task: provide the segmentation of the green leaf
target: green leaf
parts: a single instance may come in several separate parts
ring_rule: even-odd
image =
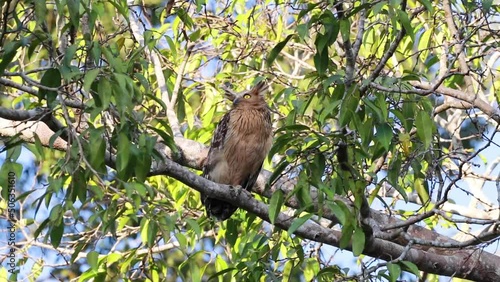
[[[282,41],[277,44],[276,45],[270,52],[268,58],[267,56],[266,63],[269,68],[270,67],[283,48],[285,47],[288,42],[294,35],[295,34],[290,34]]]
[[[40,234],[50,222],[50,219],[47,219],[43,221],[39,226],[34,233],[33,237],[37,239]]]
[[[4,45],[3,50],[3,56],[1,61],[0,62],[0,76],[3,76],[4,72],[7,67],[12,61],[17,53],[18,48],[22,45],[20,41],[16,41],[12,42],[9,42]]]
[[[189,15],[187,11],[185,9],[181,8],[180,7],[177,11],[177,14],[181,20],[186,26],[187,29],[191,29],[193,27],[194,23],[192,19]]]
[[[16,163],[9,160],[5,160],[1,165],[0,174],[0,179],[1,195],[2,199],[10,199],[9,195],[15,196],[15,193],[12,193],[12,189],[17,190],[16,184],[19,180],[20,176],[22,175],[23,167],[21,164]]]
[[[431,118],[427,112],[423,111],[418,111],[415,123],[417,130],[417,135],[419,138],[424,144],[424,149],[428,149],[432,141],[433,123],[432,119]]]
[[[389,277],[391,282],[396,282],[398,279],[401,273],[401,267],[397,264],[395,264],[390,262],[388,263],[387,264],[387,268],[389,272]]]
[[[241,222],[235,220],[231,218],[227,220],[226,225],[226,232],[225,236],[226,240],[229,244],[231,246],[235,247],[236,242],[240,235],[238,231],[238,229],[240,226]]]
[[[367,109],[371,111],[375,116],[377,121],[380,122],[384,122],[385,120],[384,116],[380,108],[379,108],[369,99],[364,99],[363,102],[367,107]]]
[[[358,89],[353,89],[347,93],[343,99],[341,104],[340,109],[339,119],[340,127],[342,127],[346,125],[351,121],[360,101]]]
[[[95,170],[104,174],[106,173],[105,156],[106,147],[106,143],[103,137],[104,131],[103,127],[98,129],[93,129],[89,130],[90,134],[89,143],[92,149],[88,150],[89,158],[90,163]]]
[[[282,176],[283,171],[288,167],[289,164],[290,163],[285,160],[287,159],[283,159],[280,163],[274,170],[272,174],[269,178],[268,182],[271,186],[273,184],[275,180]]]
[[[415,119],[415,113],[419,112],[421,112],[416,110],[415,103],[407,100],[403,102],[402,113],[404,118],[400,121],[402,122],[405,129],[405,131],[410,132],[413,126],[413,123]]]
[[[73,263],[76,259],[83,248],[87,246],[87,244],[82,242],[83,243],[78,243],[75,249],[74,250],[73,254],[71,255],[70,262],[72,262]]]
[[[126,67],[124,63],[119,59],[111,52],[110,47],[106,47],[108,48],[103,48],[101,49],[103,54],[106,59],[108,64],[113,68],[115,72],[113,73],[123,73],[126,71]]]
[[[377,125],[376,130],[377,130],[376,137],[377,139],[388,152],[389,150],[393,135],[393,133],[391,127],[386,123],[381,124]]]
[[[75,29],[78,29],[80,21],[81,20],[79,11],[80,7],[80,0],[67,0],[67,7],[69,12],[70,20]]]
[[[53,226],[50,232],[50,237],[51,243],[53,247],[57,248],[60,244],[64,230],[64,225],[62,221],[62,216],[61,219],[58,225]]]
[[[482,10],[485,14],[489,13],[490,10],[492,6],[494,1],[492,0],[482,0]]]
[[[418,2],[419,2],[425,7],[428,12],[433,13],[433,7],[431,1],[425,0],[418,0]]]
[[[406,34],[408,34],[414,43],[415,36],[413,28],[412,28],[410,20],[407,13],[403,11],[399,10],[397,10],[397,14],[398,18],[406,32]]]
[[[297,25],[296,29],[298,34],[299,38],[303,40],[309,35],[309,25],[306,23],[302,24]]]
[[[342,36],[342,40],[345,42],[349,41],[350,39],[351,26],[350,23],[349,19],[346,19],[344,18],[340,20],[340,31]]]
[[[61,85],[61,74],[59,70],[55,68],[51,68],[46,71],[42,77],[40,83],[44,86],[50,88],[59,88]],[[57,96],[57,91],[48,90],[48,89],[41,88],[38,93],[38,97],[41,99],[46,99],[47,103],[50,108],[54,108],[57,103],[55,103]]]
[[[117,153],[116,162],[116,167],[118,174],[119,172],[120,178],[124,179],[127,167],[129,166],[129,164],[131,157],[131,149],[130,151],[131,146],[133,146],[126,135],[124,133],[120,133],[118,137]]]
[[[389,182],[393,187],[398,186],[398,179],[401,173],[401,167],[402,163],[401,159],[399,155],[395,155],[392,159],[389,165],[388,175],[387,178]]]
[[[63,60],[63,65],[67,67],[68,67],[72,66],[72,62],[74,58],[78,47],[80,47],[76,44],[74,44],[65,49],[65,54]],[[68,79],[71,77],[66,77],[64,78]]]
[[[95,251],[90,251],[87,255],[87,261],[90,267],[94,270],[98,270],[98,260],[99,254]]]
[[[179,149],[178,149],[174,139],[172,136],[173,136],[173,134],[170,127],[165,121],[161,120],[156,120],[166,128],[168,132],[166,132],[163,130],[153,127],[148,126],[148,128],[156,132],[162,139],[161,141],[171,149],[174,154],[175,155],[179,153]]]
[[[295,219],[294,220],[288,230],[288,234],[291,235],[299,228],[308,220],[314,215],[312,214],[307,214],[303,216]]]
[[[98,270],[94,270],[91,268],[90,268],[86,271],[80,276],[79,277],[78,281],[80,282],[85,281],[94,281],[98,282],[98,278],[96,278],[99,274],[100,273]],[[93,278],[95,279],[92,279]]]
[[[108,108],[110,104],[112,95],[111,84],[109,80],[110,79],[100,79],[98,83],[97,92],[97,93],[92,92],[95,101],[95,105],[103,110],[109,109]]]
[[[328,46],[329,40],[330,40],[329,36],[319,33],[318,32],[315,43],[316,47],[318,53],[322,53]]]
[[[78,197],[83,204],[86,200],[87,192],[86,187],[88,179],[85,175],[85,172],[80,166],[74,173],[72,176],[72,180],[68,189],[68,192],[70,192],[71,199],[74,203]]]
[[[46,1],[42,0],[38,0],[40,1],[34,1],[34,6],[36,21],[37,25],[39,25],[45,21],[47,14],[47,5]]]
[[[278,216],[280,212],[284,199],[283,193],[282,191],[278,189],[273,194],[270,201],[269,210],[269,218],[272,224],[274,224],[276,219]]]
[[[330,204],[329,206],[333,213],[342,225],[345,225],[346,219],[347,221],[347,216],[343,208],[335,203],[336,204]]]
[[[59,130],[54,133],[49,139],[49,148],[53,149],[54,148],[54,144],[57,139],[57,138],[67,129],[63,128]]]
[[[361,255],[363,250],[364,250],[365,244],[365,239],[366,239],[365,235],[363,231],[360,227],[356,228],[353,234],[352,241],[353,256],[357,256]]]
[[[132,197],[133,194],[137,194],[141,196],[142,197],[146,197],[147,193],[147,191],[146,184],[142,183],[135,182],[131,182],[129,183],[125,183],[125,187],[127,194],[127,196]],[[138,208],[140,207],[138,206],[137,206]]]
[[[85,92],[89,92],[90,89],[93,82],[94,82],[100,71],[101,70],[97,68],[89,71],[85,74],[83,88]]]
[[[152,162],[152,152],[156,143],[157,136],[153,137],[145,134],[141,134],[139,138],[139,147],[137,151],[134,151],[134,155],[136,162],[135,171],[135,175],[140,182],[144,182],[150,171],[151,166]]]
[[[94,41],[93,43],[92,41],[92,46],[90,52],[90,56],[95,64],[95,65],[99,65],[101,62],[102,47],[100,44],[100,43]]]
[[[314,64],[319,75],[321,76],[325,74],[328,68],[329,62],[330,60],[328,52],[328,48],[324,48],[320,53],[319,49],[314,56],[313,61],[314,59]]]
[[[39,159],[45,159],[45,148],[42,143],[38,135],[36,134],[34,134],[35,146],[37,153],[34,154],[37,155],[38,155]]]
[[[59,221],[63,212],[63,208],[62,208],[61,204],[57,204],[51,209],[50,213],[49,218],[51,221],[51,222],[55,222]]]
[[[311,206],[313,201],[310,192],[310,186],[308,180],[307,181],[308,177],[303,170],[300,174],[298,182],[294,190],[294,193],[302,207],[302,210],[305,210]]]
[[[417,266],[413,263],[408,261],[401,261],[402,266],[405,271],[408,271],[414,274],[418,277],[421,278],[420,271]]]
[[[21,143],[17,143],[16,141],[16,144],[12,146],[9,146],[6,144],[8,146],[7,153],[7,159],[11,160],[13,162],[17,161],[22,151],[22,147]]]
[[[427,184],[424,179],[420,178],[416,178],[414,182],[414,188],[416,191],[422,203],[423,204],[428,203],[429,199],[429,193],[428,189]]]
[[[342,229],[342,234],[341,238],[339,242],[339,247],[340,249],[344,249],[348,246],[351,241],[353,233],[353,228],[352,222],[350,222],[346,224],[348,225],[344,225]]]
[[[164,37],[166,40],[173,58],[175,59],[177,56],[177,47],[176,45],[170,36],[166,35]]]
[[[294,260],[287,260],[284,266],[283,271],[283,280],[281,281],[293,281],[292,277],[292,271],[295,267],[294,266]]]
[[[149,231],[150,225],[150,219],[143,217],[140,223],[140,233],[141,239],[143,243],[148,244],[148,242],[150,230]]]
[[[310,129],[308,126],[299,124],[292,124],[294,125],[290,125],[284,126],[282,127],[277,130],[276,131],[276,132],[280,132],[299,131],[309,131]]]
[[[106,264],[109,265],[113,264],[115,262],[119,261],[123,256],[121,254],[117,253],[112,253],[108,255],[106,259]]]
[[[287,133],[280,136],[274,140],[274,143],[268,155],[271,158],[277,153],[284,150],[288,148],[291,141],[295,139],[295,136],[291,133]]]
[[[195,42],[199,39],[201,34],[201,30],[200,29],[196,29],[196,30],[192,32],[189,36],[190,41]]]
[[[422,35],[419,40],[418,45],[418,50],[422,50],[423,51],[428,48],[431,41],[431,37],[433,33],[434,29],[427,29]],[[424,56],[424,61],[427,57],[428,56]]]
[[[214,281],[216,277],[222,276],[227,273],[231,272],[235,270],[237,270],[237,268],[232,267],[230,268],[225,268],[222,270],[215,273],[209,277],[208,281]]]
[[[318,280],[321,281],[330,281],[332,277],[333,277],[338,275],[342,273],[338,267],[327,266],[329,267],[325,267],[320,270],[317,275],[318,278],[325,278],[328,280]],[[316,281],[315,279],[314,281]]]
[[[23,201],[23,200],[34,192],[38,190],[30,190],[28,191],[27,191],[16,197],[16,200],[19,201]]]
[[[194,232],[197,236],[200,236],[202,231],[200,226],[197,221],[191,218],[185,218],[184,220],[187,222],[190,227]]]
[[[301,9],[297,18],[297,22],[298,21],[308,13],[322,3],[320,2],[316,3],[307,3],[307,8],[303,9]]]

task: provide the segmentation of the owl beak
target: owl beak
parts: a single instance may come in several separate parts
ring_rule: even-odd
[[[237,97],[239,98],[235,98],[233,101],[233,104],[236,105],[240,102],[242,98],[241,97]]]

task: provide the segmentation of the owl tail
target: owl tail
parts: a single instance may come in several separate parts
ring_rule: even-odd
[[[237,209],[238,208],[224,201],[219,200],[214,198],[206,197],[203,202],[205,206],[207,212],[207,216],[211,217],[215,217],[218,221],[223,221],[229,218]]]

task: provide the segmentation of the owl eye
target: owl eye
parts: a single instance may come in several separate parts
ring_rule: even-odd
[[[249,94],[245,94],[244,93],[243,98],[247,99],[251,98],[251,95]]]

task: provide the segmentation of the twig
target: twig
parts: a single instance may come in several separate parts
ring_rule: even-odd
[[[157,80],[158,86],[160,90],[162,99],[166,102],[167,109],[166,110],[166,115],[173,133],[175,137],[181,137],[182,135],[180,128],[179,122],[174,107],[179,89],[185,66],[187,60],[185,60],[181,66],[181,71],[178,78],[179,82],[176,81],[177,90],[174,96],[174,92],[171,99],[169,97],[165,77],[164,77],[160,59],[158,55],[155,51],[151,51],[147,46],[144,49],[147,55],[151,58],[154,68],[155,75]],[[129,24],[133,34],[135,38],[140,45],[144,47],[145,45],[144,38],[137,23],[137,16],[132,9],[130,9],[129,18]],[[127,1],[129,6],[133,5],[133,0]],[[186,55],[190,53],[189,50]]]

